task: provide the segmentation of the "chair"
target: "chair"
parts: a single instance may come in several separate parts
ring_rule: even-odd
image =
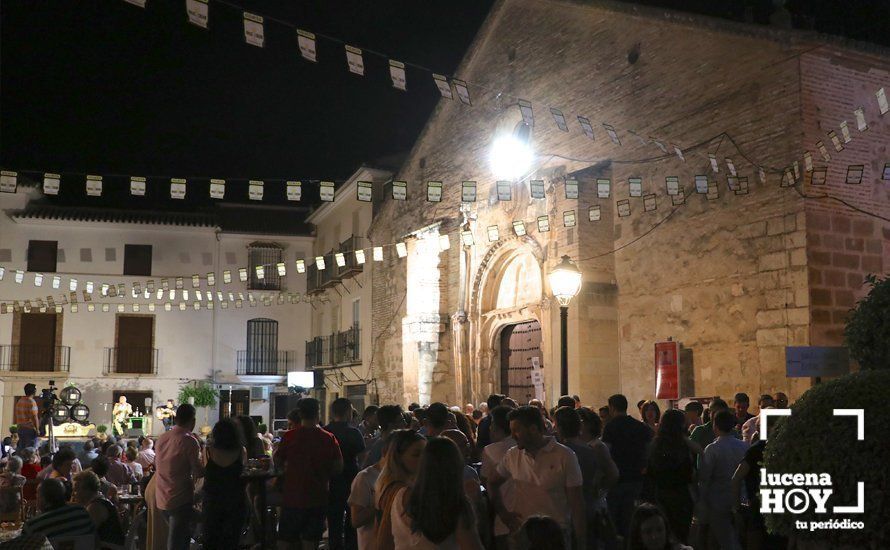
[[[56,537],[50,540],[50,542],[54,550],[95,550],[98,546],[98,540],[95,534],[91,535],[70,536]]]

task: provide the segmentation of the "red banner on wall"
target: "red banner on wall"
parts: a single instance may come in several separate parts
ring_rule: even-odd
[[[676,400],[680,398],[679,377],[679,342],[660,342],[655,344],[655,374],[656,384],[655,393],[657,399]]]

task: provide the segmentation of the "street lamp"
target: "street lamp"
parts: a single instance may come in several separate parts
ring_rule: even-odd
[[[493,173],[497,178],[505,180],[515,180],[527,174],[531,167],[534,155],[529,143],[530,139],[530,129],[524,122],[520,122],[512,133],[499,135],[493,140],[489,155],[489,162]]]
[[[568,395],[567,320],[569,302],[580,290],[582,279],[582,275],[576,264],[565,254],[560,263],[549,273],[548,277],[552,293],[557,300],[560,306],[561,344],[561,395]]]

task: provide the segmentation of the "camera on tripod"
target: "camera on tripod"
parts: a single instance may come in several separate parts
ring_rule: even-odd
[[[58,397],[55,392],[58,389],[55,385],[54,380],[49,380],[48,383],[49,387],[41,390],[41,394],[40,398],[43,410],[49,410],[53,406],[56,401],[58,401]]]

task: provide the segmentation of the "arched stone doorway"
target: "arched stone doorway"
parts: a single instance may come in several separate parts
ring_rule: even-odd
[[[474,395],[477,399],[484,399],[488,394],[521,385],[518,381],[511,381],[509,372],[502,370],[502,356],[505,334],[512,334],[518,325],[528,325],[522,331],[536,327],[539,338],[535,339],[540,351],[540,362],[542,366],[548,362],[544,360],[549,352],[548,328],[550,323],[549,302],[543,295],[543,268],[544,254],[539,244],[529,236],[503,239],[490,249],[480,263],[474,282],[469,320],[470,353],[476,368],[472,372]],[[525,400],[525,389],[521,389],[522,395],[515,396],[521,400]]]

